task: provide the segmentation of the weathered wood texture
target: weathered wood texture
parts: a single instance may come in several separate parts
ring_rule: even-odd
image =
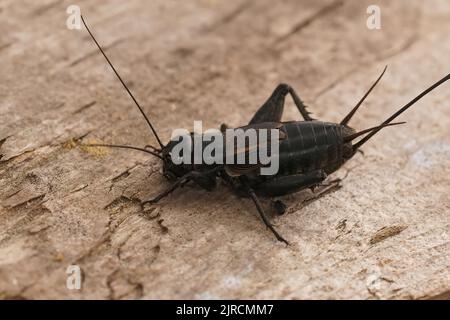
[[[66,29],[66,8],[72,1],[0,1],[0,296],[4,298],[185,298],[417,298],[448,297],[450,286],[450,85],[441,87],[400,118],[409,124],[386,130],[364,147],[365,155],[358,155],[335,176],[344,177],[343,188],[307,206],[302,203],[312,194],[305,192],[283,198],[290,206],[286,215],[273,218],[279,231],[293,244],[288,247],[275,241],[260,221],[251,202],[237,198],[224,186],[209,194],[189,186],[143,212],[139,201],[160,191],[168,184],[160,174],[160,162],[140,153],[116,151],[94,152],[78,148],[72,139],[143,145],[153,141],[142,119],[85,32]],[[379,123],[426,87],[450,71],[450,3],[446,1],[380,1],[382,29],[370,31],[366,26],[368,1],[260,1],[224,1],[214,0],[178,1],[156,0],[148,1],[78,1],[94,32],[167,141],[173,128],[191,128],[194,120],[204,120],[204,127],[215,128],[224,121],[232,126],[244,125],[279,82],[287,82],[296,88],[317,118],[338,122],[364,93],[386,64],[390,66],[383,80],[351,123],[360,129]],[[74,263],[81,267],[84,275],[81,291],[66,289],[66,267]],[[300,119],[289,98],[284,119]]]

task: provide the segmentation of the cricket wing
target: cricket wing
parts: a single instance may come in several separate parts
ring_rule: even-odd
[[[286,138],[286,135],[282,129],[283,124],[279,122],[267,122],[263,123],[258,123],[234,129],[232,130],[242,130],[240,131],[234,131],[235,135],[225,134],[225,140],[227,145],[232,144],[234,149],[233,156],[233,163],[227,163],[226,161],[225,169],[228,175],[233,176],[239,176],[252,173],[264,166],[259,160],[259,154],[272,155],[271,144],[272,146],[272,137],[271,130],[277,130],[278,136],[278,142]],[[243,133],[246,137],[251,135],[248,130],[252,130],[253,138],[256,136],[256,139],[251,139],[247,140],[244,145],[239,145],[236,136]],[[239,159],[244,160],[239,163]],[[249,161],[253,158],[254,161]]]

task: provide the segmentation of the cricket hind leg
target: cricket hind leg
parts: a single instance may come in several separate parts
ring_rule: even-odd
[[[320,185],[326,178],[326,173],[322,170],[318,170],[303,174],[296,174],[284,176],[279,177],[265,181],[254,186],[256,193],[261,196],[270,197],[276,197],[285,195],[293,193],[309,188]]]
[[[249,124],[253,124],[267,122],[277,122],[281,121],[284,109],[285,98],[287,94],[290,94],[297,108],[305,121],[310,121],[314,120],[310,115],[310,114],[307,110],[307,108],[292,87],[286,84],[279,84],[276,88],[272,94],[269,98],[260,108],[255,114]]]
[[[311,187],[313,195],[302,202],[305,204],[309,204],[316,200],[320,199],[324,196],[332,193],[338,190],[342,187],[340,183],[342,180],[338,178],[330,181],[329,182],[325,182],[316,187]],[[287,211],[287,206],[282,200],[276,199],[278,200],[271,200],[271,204],[275,211],[278,215],[282,215]]]
[[[288,89],[291,96],[297,108],[304,119],[306,121],[311,121],[315,120],[310,116],[311,113],[307,111],[307,107],[299,97],[296,92],[292,87],[288,86]]]
[[[323,184],[326,176],[322,169],[305,174],[299,174],[284,176],[263,182],[254,187],[257,193],[258,194],[263,196],[276,197],[285,195],[299,191],[303,189],[310,188],[312,189]],[[285,213],[288,206],[280,200],[272,200],[271,204],[277,214],[281,215]]]

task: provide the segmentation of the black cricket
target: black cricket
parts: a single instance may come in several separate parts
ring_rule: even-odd
[[[165,191],[153,198],[142,203],[156,203],[180,187],[191,181],[206,190],[211,190],[216,187],[217,179],[223,179],[239,196],[251,198],[255,205],[263,221],[279,241],[289,244],[274,228],[270,222],[260,202],[259,197],[277,197],[293,193],[308,188],[314,189],[319,186],[325,186],[324,181],[328,175],[339,169],[347,160],[351,159],[364,143],[385,127],[404,123],[392,123],[393,120],[434,89],[450,79],[450,74],[435,83],[391,116],[378,126],[357,132],[352,128],[348,124],[354,114],[385,73],[386,68],[358,103],[340,123],[333,123],[318,121],[312,118],[306,107],[292,87],[286,84],[279,84],[270,97],[255,114],[247,126],[240,128],[245,129],[278,129],[280,134],[279,149],[279,170],[277,174],[270,176],[263,176],[258,173],[262,164],[249,165],[237,164],[231,165],[223,164],[201,165],[189,164],[175,165],[171,159],[171,150],[177,142],[172,140],[167,145],[163,144],[147,116],[114,67],[89,29],[83,17],[81,17],[83,23],[91,37],[142,114],[154,135],[160,147],[147,146],[143,148],[124,145],[96,144],[88,144],[94,146],[130,149],[142,151],[161,159],[163,163],[163,173],[172,183]],[[304,121],[295,121],[281,122],[284,107],[285,97],[290,94]],[[275,204],[279,215],[284,212],[285,206],[279,199]],[[355,139],[366,134],[359,142],[353,143]],[[222,132],[225,132],[226,125],[222,125]],[[337,179],[334,183],[340,183]]]

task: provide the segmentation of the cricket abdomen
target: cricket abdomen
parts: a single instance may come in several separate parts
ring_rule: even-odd
[[[279,174],[281,175],[306,173],[322,169],[328,174],[336,170],[343,164],[344,160],[343,154],[344,150],[343,133],[344,128],[338,124],[316,121],[304,121],[302,122],[286,122],[281,129],[286,133],[286,138],[281,141],[279,148],[280,159],[279,160]]]

